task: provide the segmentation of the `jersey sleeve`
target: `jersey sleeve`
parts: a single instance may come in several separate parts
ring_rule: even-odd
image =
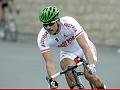
[[[82,34],[83,32],[84,34],[84,29],[83,28],[74,18],[70,17],[67,18],[69,19],[65,21],[64,25],[71,30],[72,30],[72,31],[74,34],[75,38],[76,38]]]
[[[48,41],[47,39],[48,39],[48,32],[43,33],[41,32],[38,34],[37,43],[39,48],[40,48],[41,53],[44,53],[44,52],[50,51],[50,47],[49,44],[46,41]],[[42,31],[42,30],[41,30]]]

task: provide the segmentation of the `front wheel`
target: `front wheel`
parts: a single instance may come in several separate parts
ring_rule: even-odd
[[[7,36],[7,32],[6,32],[5,28],[2,28],[5,26],[0,26],[0,39],[5,40],[6,40]]]

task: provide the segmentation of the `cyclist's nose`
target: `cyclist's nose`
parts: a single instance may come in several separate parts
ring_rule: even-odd
[[[51,29],[51,28],[48,24],[46,28],[49,30]]]

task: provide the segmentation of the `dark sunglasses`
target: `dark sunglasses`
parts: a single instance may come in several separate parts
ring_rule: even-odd
[[[56,23],[55,22],[53,23],[43,24],[43,27],[52,26]]]

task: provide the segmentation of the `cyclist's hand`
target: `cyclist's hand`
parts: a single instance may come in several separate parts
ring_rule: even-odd
[[[46,79],[51,89],[52,88],[58,88],[58,84],[57,81],[55,81],[52,77],[51,79],[48,75],[46,78]]]
[[[53,79],[50,83],[50,87],[53,88],[58,88],[58,83],[54,80]]]
[[[95,74],[96,72],[95,65],[93,64],[88,64],[87,67],[88,71],[92,74]]]

